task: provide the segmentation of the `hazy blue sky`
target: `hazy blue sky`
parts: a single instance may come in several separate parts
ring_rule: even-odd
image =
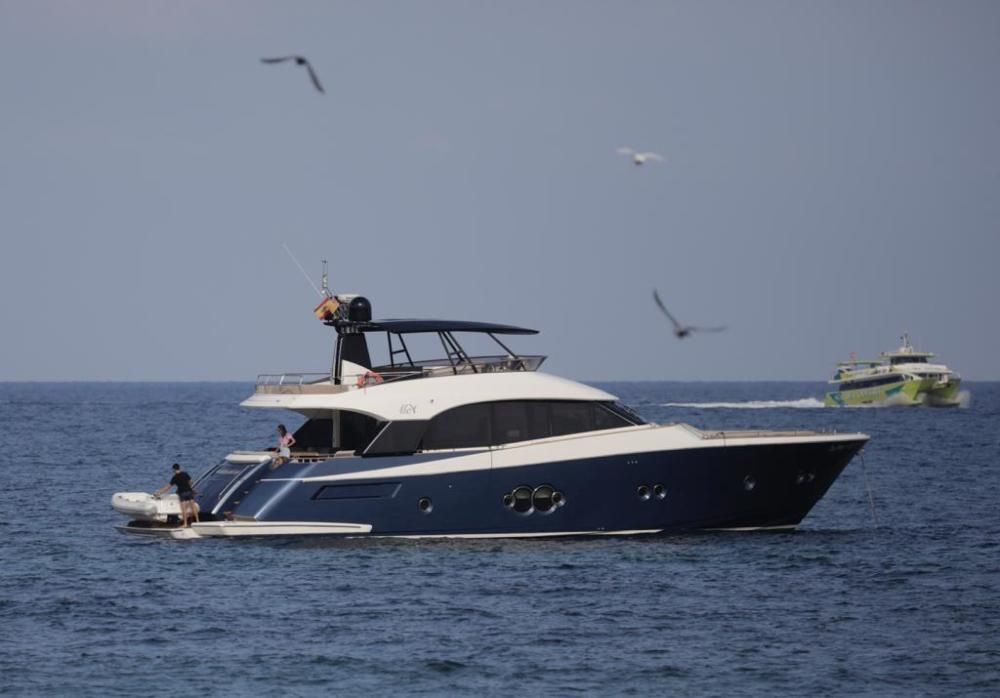
[[[285,241],[317,279],[322,257],[330,259],[332,287],[368,295],[378,316],[479,319],[533,326],[543,334],[513,341],[517,350],[550,354],[549,371],[579,379],[823,379],[851,350],[865,356],[896,346],[902,330],[972,379],[1000,379],[1000,3],[996,2],[288,2],[0,2],[0,328],[0,379],[251,379],[260,372],[327,368],[333,333],[312,319],[315,294],[280,248]],[[654,285],[682,321],[730,325],[729,332],[677,342],[650,299]],[[315,92],[300,68],[259,64],[260,56],[307,54],[327,87],[326,97]],[[666,162],[637,169],[614,152],[622,144],[659,151]]]

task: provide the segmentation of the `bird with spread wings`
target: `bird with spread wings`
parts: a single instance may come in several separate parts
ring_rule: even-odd
[[[650,161],[657,162],[663,162],[663,157],[657,153],[650,151],[640,152],[628,147],[621,147],[617,149],[617,153],[624,156],[630,157],[633,163],[637,166],[641,166]]]
[[[305,66],[308,72],[310,78],[315,88],[321,93],[326,94],[320,82],[316,73],[309,62],[305,57],[297,55],[291,55],[287,56],[270,58],[262,58],[261,62],[267,64],[275,64],[290,61],[294,61],[297,66]]]
[[[720,332],[726,329],[726,326],[705,327],[689,326],[683,325],[677,321],[675,317],[671,314],[662,301],[656,289],[653,289],[653,296],[655,303],[671,322],[673,326],[673,333],[678,339],[682,339],[688,336],[694,332]]]

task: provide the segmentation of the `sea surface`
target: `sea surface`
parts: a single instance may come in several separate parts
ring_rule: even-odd
[[[239,408],[253,386],[233,383],[134,383],[0,384],[0,693],[12,695],[298,696],[383,694],[772,696],[781,695],[1000,696],[1000,383],[972,383],[966,408],[823,409],[821,383],[639,383],[601,384],[654,422],[682,421],[706,428],[809,428],[867,432],[873,438],[795,533],[716,533],[637,538],[482,541],[158,541],[124,536],[113,527],[125,520],[109,508],[116,490],[150,491],[166,483],[174,460],[198,474],[233,449],[270,446],[277,421],[298,426],[297,415]]]

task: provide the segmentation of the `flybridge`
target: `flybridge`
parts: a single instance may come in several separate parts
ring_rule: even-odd
[[[328,293],[314,312],[323,323],[337,331],[336,349],[329,379],[332,384],[364,387],[392,380],[447,375],[537,370],[546,357],[538,355],[519,355],[499,339],[497,335],[537,335],[537,330],[515,326],[483,322],[427,319],[395,319],[373,320],[371,304],[364,296],[349,294],[333,295]],[[443,357],[426,360],[415,360],[405,339],[411,334],[437,334],[443,350]],[[470,356],[456,337],[456,333],[476,333],[489,337],[504,353],[486,356]],[[373,366],[366,335],[380,332],[386,334],[388,349],[388,364]]]

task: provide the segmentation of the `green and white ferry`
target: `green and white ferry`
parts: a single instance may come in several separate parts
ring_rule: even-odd
[[[838,363],[836,373],[830,382],[838,387],[825,395],[825,406],[906,406],[923,405],[940,407],[958,406],[961,377],[943,364],[930,363],[933,353],[916,351],[910,342],[908,334],[903,334],[901,347],[893,352],[882,352],[880,360],[853,360]]]

